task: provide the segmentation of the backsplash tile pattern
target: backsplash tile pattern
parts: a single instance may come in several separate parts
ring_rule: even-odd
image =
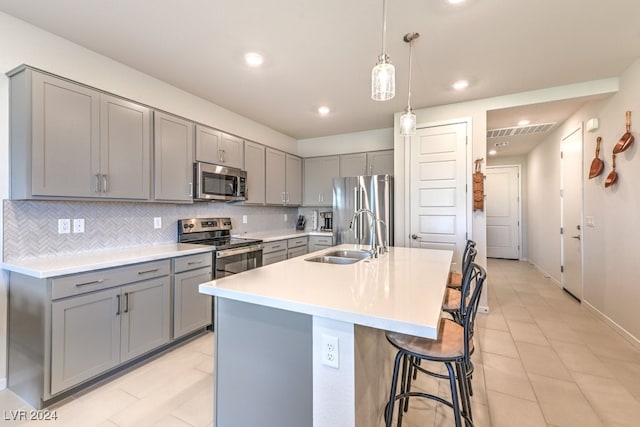
[[[294,229],[299,209],[291,207],[277,207],[249,206],[220,203],[198,203],[191,205],[121,202],[29,201],[19,201],[3,200],[4,232],[3,236],[4,250],[3,259],[7,262],[18,259],[79,253],[93,250],[132,247],[174,242],[177,240],[177,220],[181,218],[231,216],[235,234],[275,230]],[[85,233],[58,234],[57,226],[59,218],[85,218]],[[162,217],[162,229],[153,229],[153,217]],[[247,224],[242,223],[243,215],[247,216]],[[283,220],[286,213],[287,221]]]

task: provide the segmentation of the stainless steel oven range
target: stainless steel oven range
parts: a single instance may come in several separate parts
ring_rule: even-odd
[[[230,218],[196,218],[178,220],[178,242],[185,243],[203,244],[214,246],[214,279],[218,279],[262,266],[262,240],[231,237],[232,224]]]

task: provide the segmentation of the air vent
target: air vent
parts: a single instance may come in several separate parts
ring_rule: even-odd
[[[487,138],[495,138],[515,136],[523,135],[540,134],[545,133],[551,129],[556,123],[544,123],[542,124],[537,124],[531,125],[497,129],[491,129],[487,131]]]

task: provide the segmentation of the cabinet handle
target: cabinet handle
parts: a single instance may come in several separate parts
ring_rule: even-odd
[[[321,202],[321,194],[318,194],[318,202]]]
[[[286,201],[284,201],[288,203],[289,201],[289,192],[284,193],[286,194]]]
[[[140,271],[139,270],[138,275],[142,275],[152,273],[159,271],[159,268],[154,269],[145,271]]]
[[[126,313],[130,312],[129,311],[129,294],[127,291],[124,295],[125,299],[125,308],[123,312]]]
[[[221,151],[222,156],[221,154],[221,162],[225,163],[226,161],[226,152],[223,148]]]
[[[276,249],[280,248],[280,245],[276,245],[271,247],[273,248],[271,249]]]
[[[74,286],[78,287],[81,287],[89,285],[100,284],[104,282],[106,280],[104,279],[98,279],[100,280],[90,281],[91,282],[78,283]]]
[[[119,316],[121,314],[120,309],[121,298],[119,294],[116,296],[117,300],[117,307],[116,316]]]
[[[285,194],[287,193],[283,192],[282,193],[282,202],[284,203],[286,202],[286,198]]]
[[[189,182],[188,187],[188,196],[191,197],[192,197],[193,193],[193,183],[191,182]]]
[[[98,193],[101,192],[100,174],[95,174],[94,177],[95,178],[94,183],[94,192]]]
[[[107,192],[109,191],[108,180],[108,176],[105,174],[103,174],[102,177],[103,185],[102,192],[106,193]]]
[[[200,264],[204,261],[190,261],[192,262],[188,262],[188,265]]]

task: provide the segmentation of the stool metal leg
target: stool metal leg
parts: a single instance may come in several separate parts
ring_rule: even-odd
[[[457,388],[456,381],[456,377],[451,362],[445,362],[449,375],[450,389],[451,387],[452,402],[454,414],[455,426],[457,427],[461,427],[461,421],[460,406]]]
[[[395,357],[394,368],[391,385],[390,394],[389,400],[386,406],[385,412],[386,418],[386,427],[391,427],[392,420],[394,407],[397,384],[399,367],[401,358],[404,356],[404,352],[399,351]]]

